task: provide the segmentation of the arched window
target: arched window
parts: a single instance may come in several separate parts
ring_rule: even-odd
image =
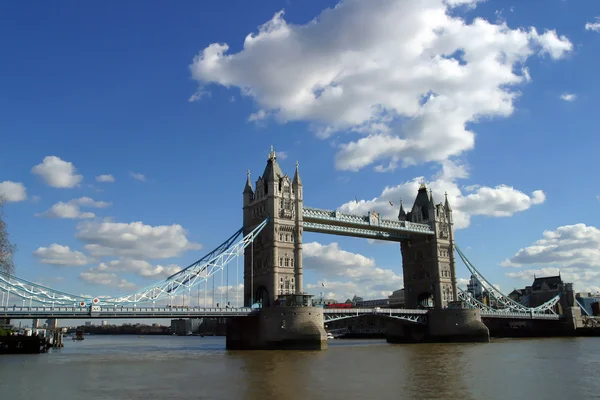
[[[279,261],[279,265],[282,266],[283,266],[283,257],[280,257]]]

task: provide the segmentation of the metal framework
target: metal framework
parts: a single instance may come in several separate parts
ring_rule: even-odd
[[[518,313],[522,314],[526,313],[530,315],[552,314],[556,315],[554,308],[561,298],[561,293],[538,307],[527,307],[517,302],[505,295],[486,280],[483,276],[473,265],[467,258],[458,246],[454,246],[456,251],[474,278],[480,283],[482,287],[496,302],[501,307],[493,308],[484,304],[472,297],[470,293],[460,290],[459,295],[459,299],[465,301],[471,308],[478,308],[486,313],[498,315],[509,313]]]
[[[379,309],[358,308],[354,309],[325,309],[323,311],[325,323],[330,322],[369,315],[375,315],[394,319],[398,319],[413,323],[422,324],[426,324],[427,320],[426,315],[428,311],[427,310],[395,309]]]
[[[239,230],[224,242],[208,254],[179,272],[170,276],[164,280],[127,295],[116,297],[90,298],[86,296],[76,295],[52,289],[11,275],[0,274],[0,289],[2,293],[2,303],[0,307],[9,305],[9,297],[13,294],[23,300],[23,306],[28,301],[30,306],[34,303],[45,305],[72,306],[78,305],[82,307],[92,304],[103,304],[110,305],[148,303],[167,298],[171,300],[174,295],[183,290],[188,290],[202,282],[206,281],[218,272],[223,270],[231,260],[243,254],[244,249],[252,243],[269,221],[268,216],[252,231],[241,239],[242,229]]]

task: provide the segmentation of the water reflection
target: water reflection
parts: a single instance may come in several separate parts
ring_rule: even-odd
[[[468,400],[474,399],[469,390],[469,381],[463,378],[468,375],[468,370],[471,366],[468,360],[468,350],[471,345],[465,344],[416,344],[414,345],[394,345],[402,347],[406,362],[412,367],[407,380],[406,378],[403,392],[407,394],[409,398],[432,399],[449,399],[458,398]]]
[[[448,344],[390,345],[382,341],[332,340],[328,350],[323,352],[267,351],[234,352],[225,350],[223,338],[170,337],[140,338],[116,336],[97,338],[91,337],[82,343],[70,344],[56,354],[0,357],[0,398],[15,400],[37,398],[42,392],[44,397],[79,400],[83,398],[116,400],[189,399],[284,399],[288,400],[321,399],[477,399],[495,400],[570,399],[593,399],[600,391],[600,341],[596,338],[494,341],[488,344]]]

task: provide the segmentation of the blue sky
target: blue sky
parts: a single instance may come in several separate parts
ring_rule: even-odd
[[[0,65],[0,191],[9,201],[4,208],[12,239],[20,247],[15,259],[19,276],[72,292],[96,295],[124,293],[149,284],[198,259],[241,226],[242,192],[248,168],[254,181],[262,171],[272,144],[284,171],[292,174],[295,161],[299,161],[307,206],[364,214],[372,209],[393,218],[400,197],[410,206],[420,179],[425,179],[439,202],[447,190],[455,212],[457,242],[488,279],[506,291],[529,284],[533,274],[548,275],[560,272],[582,290],[600,290],[600,231],[597,227],[600,190],[594,166],[600,144],[595,131],[599,125],[600,3],[559,0],[509,2],[496,0],[344,1],[301,0],[248,2],[239,0],[226,2],[128,3],[35,2],[3,4],[0,13],[0,41],[4,60]],[[342,300],[355,294],[378,298],[402,287],[399,245],[305,233],[305,286],[315,294],[324,281],[327,292]],[[459,264],[458,277],[469,278],[465,268]]]

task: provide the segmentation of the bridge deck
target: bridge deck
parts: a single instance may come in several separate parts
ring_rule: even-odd
[[[161,307],[131,307],[97,306],[92,313],[89,308],[73,307],[0,307],[0,318],[21,319],[45,318],[78,319],[94,318],[105,319],[166,318],[221,318],[247,316],[258,313],[258,309],[246,308],[210,308],[188,307],[177,308]],[[388,316],[413,320],[422,320],[429,310],[423,309],[351,308],[353,309],[322,309],[326,320],[335,317],[342,317],[349,318],[357,316],[371,315]],[[481,317],[486,318],[557,320],[562,316],[554,314],[539,314],[481,311]]]

